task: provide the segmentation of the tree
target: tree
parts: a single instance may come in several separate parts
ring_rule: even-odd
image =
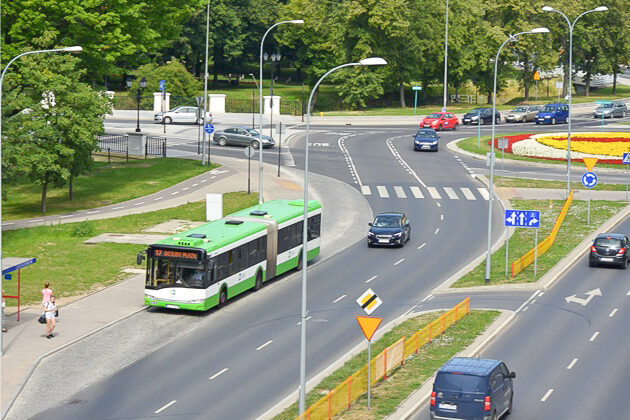
[[[184,65],[175,58],[163,65],[151,64],[147,64],[140,67],[135,71],[131,73],[139,79],[146,77],[147,81],[147,90],[155,92],[160,91],[159,80],[167,80],[167,90],[174,96],[193,96],[197,95],[201,88],[201,82],[188,72]]]

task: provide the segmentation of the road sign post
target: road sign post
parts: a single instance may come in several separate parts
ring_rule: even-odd
[[[595,162],[586,160],[590,158],[583,158],[589,169],[589,172],[585,172],[582,177],[582,181],[583,185],[589,188],[588,204],[587,221],[588,226],[590,226],[590,218],[591,196],[590,189],[594,188],[597,184],[598,180],[596,175],[594,172],[590,172],[594,166],[597,160],[595,157],[590,159],[595,159]]]
[[[508,237],[508,233],[509,227],[513,227],[536,228],[536,249],[534,271],[534,276],[536,276],[537,243],[538,241],[537,236],[540,225],[540,211],[532,210],[505,210],[504,218],[506,230],[506,278],[508,275],[508,250],[509,246]]]
[[[415,95],[414,102],[414,115],[416,115],[417,101],[418,90],[419,91],[421,91],[422,87],[420,86],[413,86],[412,89],[413,90]]]
[[[382,321],[382,318],[373,317],[357,316],[357,320],[368,342],[368,388],[367,392],[368,398],[368,411],[370,411],[371,389],[371,340],[376,330]]]
[[[534,249],[535,251],[534,270],[534,278],[536,278],[537,272],[537,267],[538,247],[538,228],[536,228],[535,231],[535,245]]]
[[[504,151],[508,146],[508,142],[509,144],[508,138],[504,137],[502,137],[498,139],[498,146],[500,150],[501,148],[502,154],[502,162],[501,160],[502,166],[501,170],[502,176],[502,182],[504,177],[505,179],[504,166]]]
[[[250,167],[251,157],[255,154],[254,150],[251,146],[247,146],[244,150],[245,155],[248,159],[248,196],[250,193]]]
[[[622,164],[630,164],[630,153],[624,153],[623,155]],[[625,200],[628,201],[628,184],[630,184],[630,175],[628,175],[629,172],[627,171],[627,175],[626,192],[626,196]]]
[[[506,250],[505,257],[505,276],[507,279],[508,275],[508,270],[509,250],[509,227],[505,226],[505,246]]]

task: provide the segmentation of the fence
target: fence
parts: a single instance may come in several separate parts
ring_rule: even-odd
[[[396,368],[403,365],[405,360],[410,356],[417,353],[420,348],[431,341],[436,336],[443,333],[446,329],[470,312],[470,297],[468,297],[419,331],[413,334],[409,339],[403,337],[395,343],[388,347],[381,353],[370,361],[371,378],[369,378],[371,384],[387,378],[387,374]],[[368,390],[368,366],[367,364],[306,410],[297,420],[330,419],[342,411],[350,407],[352,402]]]
[[[560,228],[569,209],[573,199],[573,190],[572,190],[562,210],[559,215],[555,225],[550,235],[538,244],[537,248],[538,248],[537,254],[539,257],[545,253],[553,244]],[[512,279],[529,265],[533,263],[536,256],[536,247],[534,247],[520,258],[512,263]]]
[[[113,105],[114,109],[123,110],[136,110],[138,107],[138,97],[135,95],[126,96],[128,95],[115,94],[113,98]],[[140,110],[153,110],[153,104],[154,100],[152,95],[150,96],[140,96]]]
[[[129,143],[127,135],[111,134],[105,134],[97,136],[99,152],[95,152],[96,155],[107,155],[108,159],[108,162],[111,162],[111,153],[124,154],[127,162],[130,158],[129,153]],[[145,160],[149,156],[159,156],[166,157],[166,152],[167,138],[163,137],[147,136],[145,144],[144,156]],[[132,156],[133,159],[138,159],[138,156]]]

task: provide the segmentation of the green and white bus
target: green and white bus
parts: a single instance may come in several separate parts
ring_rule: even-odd
[[[226,300],[250,289],[258,290],[263,283],[294,268],[302,269],[302,258],[304,201],[274,200],[234,213],[219,220],[213,221],[149,245],[148,249],[138,254],[137,262],[141,265],[146,255],[145,305],[151,306],[202,311],[224,304]],[[318,201],[308,200],[307,257],[309,261],[320,253],[321,205]]]

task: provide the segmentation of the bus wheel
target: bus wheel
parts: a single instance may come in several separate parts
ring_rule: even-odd
[[[259,290],[262,286],[262,274],[259,270],[258,273],[256,275],[255,286],[255,290]]]
[[[219,305],[220,307],[224,305],[227,299],[227,293],[225,288],[222,288],[220,293],[219,300]]]
[[[296,268],[297,271],[301,271],[303,267],[302,258],[302,251],[300,251],[299,259],[298,260],[298,264]]]

